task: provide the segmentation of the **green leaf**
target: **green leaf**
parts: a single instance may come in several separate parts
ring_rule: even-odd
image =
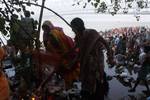
[[[27,9],[26,8],[23,4],[22,7],[23,11]]]
[[[20,8],[16,10],[18,11],[16,12],[21,12],[21,8]]]
[[[143,2],[144,3],[143,1],[138,1],[137,3],[139,8],[142,8],[140,9],[144,8]]]
[[[127,7],[132,8],[132,5],[130,4],[127,5],[129,6]]]
[[[133,2],[135,0],[126,0],[126,2]]]
[[[84,8],[86,8],[87,4],[86,2],[83,7]]]
[[[12,19],[18,19],[18,15],[16,14],[14,14],[10,17],[12,17]]]
[[[5,19],[1,17],[0,18],[0,31],[4,30],[5,26]]]
[[[99,3],[94,3],[94,7],[97,8],[98,4]]]
[[[72,4],[72,6],[75,6],[75,4]]]
[[[13,12],[16,10],[12,9],[12,13]]]
[[[7,37],[10,37],[10,35],[7,35]]]
[[[97,3],[100,3],[100,0],[96,0]]]
[[[100,12],[105,13],[107,9],[107,6],[105,2],[102,2],[99,7],[97,12],[99,13]]]
[[[3,31],[2,31],[5,36],[6,36],[8,32],[4,29]]]
[[[116,13],[117,12],[111,12],[111,14],[113,17]]]
[[[30,6],[31,6],[30,2],[29,2],[25,5]]]
[[[35,12],[31,11],[31,14],[34,15],[34,13]]]
[[[7,28],[5,29],[9,31],[10,28],[9,27],[5,27]]]
[[[89,3],[91,0],[88,0]]]

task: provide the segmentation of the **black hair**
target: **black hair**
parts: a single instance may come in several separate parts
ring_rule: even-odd
[[[150,46],[144,46],[144,52],[146,53],[150,52]]]
[[[83,32],[85,29],[84,23],[82,19],[77,17],[75,18],[71,21],[71,24],[72,28],[76,29],[78,32]]]

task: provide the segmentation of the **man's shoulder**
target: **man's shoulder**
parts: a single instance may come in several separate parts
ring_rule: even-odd
[[[99,33],[94,29],[85,29],[83,33],[83,34],[90,35],[99,35]]]
[[[91,32],[89,33],[93,32],[98,33],[95,29],[85,29],[84,33],[85,32]]]

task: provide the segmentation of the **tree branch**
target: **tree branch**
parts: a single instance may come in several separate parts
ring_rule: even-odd
[[[53,10],[49,8],[44,6],[44,8],[50,11],[60,18],[70,27],[72,26],[63,18],[63,17]],[[38,7],[42,7],[43,6],[38,4],[32,3],[30,3],[31,5],[38,6]],[[29,3],[29,2],[20,2],[23,4],[29,4]]]
[[[21,24],[16,21],[15,20],[16,24],[17,24],[22,28],[20,29],[24,29],[23,30],[32,40],[37,41],[30,35],[31,34],[27,32]],[[13,15],[13,13],[10,9],[8,5],[5,0],[3,0],[3,1],[9,12]]]

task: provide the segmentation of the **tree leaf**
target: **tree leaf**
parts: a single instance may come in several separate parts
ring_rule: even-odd
[[[88,0],[89,3],[91,0]]]
[[[107,9],[107,6],[105,2],[102,2],[99,7],[98,9],[98,13],[99,12],[105,13]]]
[[[127,7],[132,8],[132,5],[130,4],[127,5],[129,6]]]
[[[72,4],[72,6],[75,6],[75,4]]]
[[[5,36],[6,36],[8,32],[4,29],[2,32]]]
[[[21,8],[20,8],[15,11],[20,12],[21,12]]]
[[[31,11],[31,14],[34,15],[34,13],[35,12]]]
[[[0,18],[0,31],[2,31],[5,27],[5,19],[1,17]]]
[[[97,8],[98,4],[99,3],[94,3],[94,7]]]
[[[96,0],[97,3],[100,3],[100,0]]]
[[[28,6],[31,6],[30,2],[29,2],[25,4]]]
[[[84,8],[86,8],[87,4],[86,2],[83,7]]]
[[[10,27],[6,27],[6,30],[9,31]]]

